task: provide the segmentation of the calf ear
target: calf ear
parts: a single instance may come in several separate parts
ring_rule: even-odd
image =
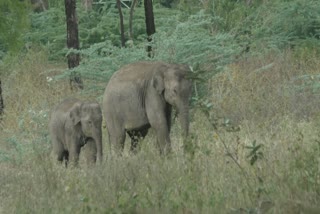
[[[162,94],[165,88],[164,85],[164,80],[163,73],[161,72],[156,72],[152,79],[152,85],[160,95]]]
[[[80,111],[82,103],[80,102],[76,102],[72,107],[70,110],[69,115],[73,125],[77,125],[81,120],[81,111]]]

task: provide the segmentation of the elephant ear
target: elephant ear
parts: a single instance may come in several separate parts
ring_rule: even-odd
[[[153,77],[152,81],[152,85],[160,95],[162,94],[165,88],[164,83],[164,78],[162,72],[156,72],[154,76]]]
[[[81,106],[82,104],[80,102],[76,102],[72,107],[70,110],[70,111],[69,115],[73,125],[77,125],[81,120],[81,110],[80,112]]]

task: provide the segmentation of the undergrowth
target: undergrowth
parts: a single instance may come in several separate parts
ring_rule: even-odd
[[[126,147],[123,157],[109,157],[108,152],[106,130],[103,126],[104,152],[105,156],[102,164],[94,167],[88,166],[82,159],[79,168],[65,168],[54,161],[50,153],[51,146],[47,128],[49,112],[55,104],[65,97],[74,96],[84,99],[99,99],[101,91],[93,90],[89,93],[73,92],[69,89],[68,80],[51,78],[63,72],[65,67],[58,64],[48,63],[46,53],[39,51],[31,51],[28,55],[19,59],[19,63],[8,67],[12,72],[8,73],[3,81],[6,112],[1,124],[0,137],[0,186],[0,213],[195,213],[319,213],[320,189],[319,155],[320,151],[318,90],[310,90],[315,82],[309,82],[310,78],[319,74],[317,57],[309,57],[307,63],[290,51],[280,55],[273,55],[263,58],[242,59],[228,66],[227,71],[214,76],[209,84],[211,94],[208,100],[202,101],[192,109],[190,143],[192,143],[192,155],[184,154],[179,126],[174,123],[172,133],[173,153],[167,157],[160,157],[156,149],[152,131],[142,143],[142,150],[136,155],[130,155]],[[99,80],[87,80],[87,85],[103,84]]]

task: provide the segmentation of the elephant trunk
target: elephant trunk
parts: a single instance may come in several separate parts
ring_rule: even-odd
[[[182,131],[182,135],[185,140],[188,135],[189,129],[189,110],[188,105],[183,104],[182,107],[179,108],[179,118],[181,126]]]
[[[195,150],[195,148],[189,138],[188,140],[189,128],[189,108],[187,104],[185,105],[183,105],[179,112],[179,118],[182,130],[183,144],[184,151],[189,154],[193,155]]]
[[[96,155],[97,161],[102,162],[103,151],[102,150],[102,134],[101,130],[99,130],[94,133],[94,137],[93,137],[95,141],[96,147]]]

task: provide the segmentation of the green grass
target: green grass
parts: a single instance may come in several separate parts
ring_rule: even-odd
[[[296,90],[297,86],[303,85],[302,75],[315,75],[319,73],[319,60],[310,57],[308,63],[290,53],[262,58],[253,58],[244,60],[230,66],[227,72],[221,73],[210,81],[212,107],[204,111],[197,107],[192,109],[190,142],[194,145],[194,155],[184,154],[179,125],[175,122],[171,133],[173,152],[169,157],[160,157],[154,143],[155,139],[152,131],[142,143],[141,151],[136,155],[130,155],[127,147],[123,157],[109,157],[106,131],[103,127],[105,159],[102,164],[94,167],[88,166],[81,160],[79,168],[65,168],[57,164],[50,155],[50,143],[47,126],[49,112],[53,105],[68,95],[83,98],[91,98],[102,96],[93,92],[88,95],[69,91],[68,80],[59,80],[55,82],[47,82],[46,77],[61,72],[63,66],[48,63],[43,53],[34,52],[20,61],[17,65],[9,67],[10,71],[2,81],[6,106],[6,113],[1,123],[0,136],[0,213],[239,213],[279,213],[320,213],[320,191],[320,109],[318,94],[305,86],[304,90]],[[238,131],[230,131],[230,126],[240,127]]]

